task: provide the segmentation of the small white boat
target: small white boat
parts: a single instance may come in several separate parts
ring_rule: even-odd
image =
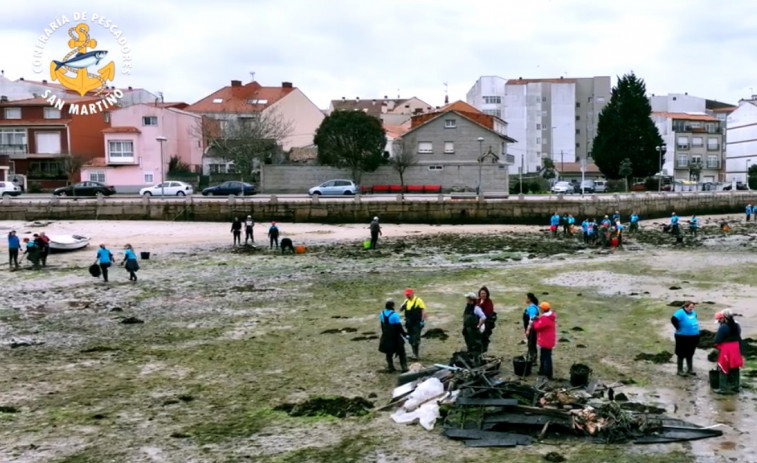
[[[54,235],[48,237],[50,238],[49,247],[51,252],[61,252],[78,250],[88,246],[91,238],[79,235]]]

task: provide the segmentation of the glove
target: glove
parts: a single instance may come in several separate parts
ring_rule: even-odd
[[[484,332],[486,328],[485,324],[481,324],[479,328],[479,330],[481,333],[485,333]]]
[[[420,321],[420,326],[422,329],[425,325],[425,322],[423,321],[424,320]]]

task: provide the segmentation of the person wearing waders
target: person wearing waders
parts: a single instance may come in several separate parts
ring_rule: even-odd
[[[583,240],[584,244],[589,244],[589,219],[585,218],[582,223],[581,225]]]
[[[720,324],[713,343],[715,348],[719,351],[718,361],[719,381],[719,387],[715,392],[722,394],[734,394],[739,392],[740,386],[740,370],[744,362],[741,351],[741,327],[734,319],[732,312],[728,309],[715,313],[715,319]]]
[[[695,375],[693,368],[693,356],[699,341],[700,335],[699,325],[696,312],[694,310],[695,303],[688,301],[671,316],[671,322],[675,329],[675,353],[677,357],[677,375],[682,376],[691,376]],[[687,370],[684,373],[684,360],[686,363]]]
[[[24,253],[31,264],[32,262],[32,269],[40,269],[40,265],[39,260],[40,249],[36,243],[36,239],[37,235],[35,233],[35,239],[24,238],[24,241],[26,249]]]
[[[747,204],[745,208],[746,222],[749,222],[754,211],[754,210],[751,204]]]
[[[426,307],[422,299],[414,295],[414,290],[409,288],[405,290],[406,300],[402,305],[400,310],[404,312],[405,316],[405,326],[415,361],[419,358],[419,348],[421,340],[421,332],[424,326],[426,317]]]
[[[542,302],[539,306],[540,314],[531,323],[530,329],[536,330],[537,336],[537,344],[540,350],[540,366],[538,374],[552,380],[553,376],[552,351],[556,343],[556,317],[548,302]]]
[[[669,226],[670,224],[671,233],[672,235],[677,237],[680,233],[679,222],[679,218],[674,211],[671,216]]]
[[[231,232],[233,235],[233,245],[236,246],[237,244],[241,245],[241,235],[242,223],[238,217],[235,217],[232,223],[231,228]]]
[[[623,232],[625,227],[621,222],[620,220],[617,220],[615,227],[616,235],[618,242],[617,240],[617,245],[618,247],[622,247],[623,239]]]
[[[269,248],[273,250],[274,243],[277,250],[279,247],[279,229],[275,222],[271,222],[271,226],[269,227],[268,234],[270,244]]]
[[[113,261],[113,256],[111,252],[106,248],[104,244],[100,244],[96,255],[96,259],[95,264],[99,265],[104,282],[108,283],[108,269]]]
[[[635,211],[630,215],[630,221],[629,232],[633,234],[634,233],[638,231],[638,225],[639,217]]]
[[[482,335],[482,352],[487,353],[492,333],[496,326],[497,315],[494,309],[494,304],[490,297],[490,292],[486,286],[482,286],[479,290],[477,304],[482,310],[485,316],[485,329]]]
[[[569,217],[567,213],[564,213],[561,219],[561,221],[563,232],[563,236],[567,236],[569,233]]]
[[[370,249],[376,249],[377,245],[378,238],[382,233],[381,228],[379,223],[379,219],[376,215],[369,225],[371,238],[370,243]]]
[[[19,268],[18,257],[20,246],[21,248],[20,241],[15,230],[11,230],[8,235],[8,242],[9,262],[10,270],[15,270]]]
[[[470,292],[465,295],[466,303],[463,314],[463,328],[462,332],[465,342],[467,352],[477,358],[483,353],[482,335],[485,329],[485,325],[486,317],[481,307],[477,306],[477,298],[475,293]]]
[[[526,303],[528,304],[523,313],[523,321],[524,331],[527,342],[528,353],[527,358],[531,363],[532,365],[536,365],[538,355],[537,346],[537,335],[535,330],[529,328],[534,319],[539,315],[539,299],[532,293],[527,293]]]
[[[689,233],[695,236],[699,235],[698,234],[699,224],[699,219],[694,215],[689,221]]]
[[[382,311],[379,316],[381,327],[381,334],[379,346],[379,351],[386,355],[387,371],[392,372],[396,371],[393,361],[393,357],[398,356],[400,363],[401,372],[408,372],[407,361],[404,344],[404,339],[408,336],[401,323],[400,315],[395,311],[395,303],[393,299],[388,299],[385,304],[385,308]]]
[[[556,212],[551,216],[550,221],[550,229],[554,238],[557,236],[557,231],[561,220],[560,215]]]
[[[253,229],[255,223],[251,215],[248,215],[245,222],[245,245],[247,244],[248,240],[249,239],[253,244],[254,242]]]

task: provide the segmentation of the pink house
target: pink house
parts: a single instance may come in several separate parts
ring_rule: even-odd
[[[201,128],[201,116],[178,109],[176,104],[160,103],[156,104],[137,104],[109,112],[111,127],[102,130],[106,156],[95,158],[81,168],[81,180],[86,181],[99,181],[116,187],[118,193],[134,193],[145,187],[159,183],[167,177],[169,160],[176,155],[194,171],[200,173],[204,149]]]

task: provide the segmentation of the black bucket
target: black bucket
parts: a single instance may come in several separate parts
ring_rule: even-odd
[[[142,260],[149,260],[150,258],[150,252],[144,252],[144,251],[140,253],[140,256]]]
[[[527,376],[531,374],[531,363],[526,357],[522,356],[517,356],[513,358],[513,367],[515,376],[523,377]]]
[[[586,365],[582,364],[572,364],[570,371],[570,382],[571,386],[576,387],[584,386],[588,384],[589,377],[592,371],[591,368]]]
[[[719,389],[719,371],[718,369],[714,369],[709,371],[709,379],[710,387],[714,390]]]

